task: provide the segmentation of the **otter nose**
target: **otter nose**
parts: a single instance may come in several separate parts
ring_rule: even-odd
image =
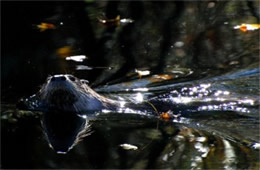
[[[66,77],[64,76],[54,76],[49,80],[53,82],[54,81],[65,81],[66,79]]]

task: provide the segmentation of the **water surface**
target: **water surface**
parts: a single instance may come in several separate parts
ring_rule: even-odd
[[[195,169],[259,169],[259,30],[249,31],[233,28],[243,23],[250,24],[259,24],[259,3],[255,1],[245,2],[226,1],[214,2],[119,2],[115,1],[111,2],[81,1],[83,2],[2,2],[2,25],[1,92],[1,139],[2,168],[76,168],[81,169],[106,168]],[[154,105],[159,114],[165,112],[174,114],[172,119],[163,119],[157,114],[148,115],[141,107],[137,110],[129,110],[128,114],[109,112],[101,112],[94,116],[81,117],[73,115],[52,114],[48,117],[46,113],[18,109],[16,105],[21,98],[28,97],[36,93],[49,75],[62,74],[72,74],[82,79],[87,79],[91,87],[101,94],[114,99],[129,102],[148,101]],[[54,141],[60,149],[73,144],[67,153],[57,152],[48,145]],[[54,24],[48,26],[46,30],[39,29],[44,26],[40,23]],[[81,59],[76,60],[68,57],[80,55]],[[154,108],[146,102],[146,107],[151,106],[150,110],[154,112]],[[50,138],[49,134],[59,134]]]

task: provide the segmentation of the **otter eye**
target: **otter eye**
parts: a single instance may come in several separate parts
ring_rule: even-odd
[[[71,76],[68,76],[68,77],[71,81],[75,81],[76,80],[75,77]]]

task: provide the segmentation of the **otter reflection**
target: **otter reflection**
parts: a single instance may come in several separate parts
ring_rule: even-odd
[[[79,115],[73,112],[47,112],[43,114],[42,123],[43,128],[50,146],[52,148],[58,153],[66,153],[76,145],[82,138],[91,134],[90,130],[90,126],[87,118]]]

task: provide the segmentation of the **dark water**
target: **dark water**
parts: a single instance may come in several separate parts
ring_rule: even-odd
[[[259,24],[259,3],[255,1],[245,2],[230,2],[226,1],[214,2],[146,2],[141,1],[127,2],[107,2],[84,1],[74,2],[2,2],[2,13],[1,104],[1,168],[72,168],[85,169],[89,168],[166,169],[259,169],[259,62],[259,30],[245,31],[233,28],[243,23],[252,24]],[[171,113],[172,119],[162,119],[157,114],[149,115],[141,107],[137,110],[127,110],[128,114],[103,111],[93,116],[81,116],[46,113],[18,109],[16,105],[21,98],[30,96],[36,93],[49,75],[72,74],[79,78],[89,80],[91,87],[101,94],[120,101],[141,102],[160,114],[164,112]],[[50,146],[61,149],[73,145],[66,154],[58,154]],[[80,61],[68,60],[67,56],[85,55],[86,59]],[[46,30],[39,30],[40,23],[54,24],[48,26]],[[119,15],[121,20],[115,18]]]

